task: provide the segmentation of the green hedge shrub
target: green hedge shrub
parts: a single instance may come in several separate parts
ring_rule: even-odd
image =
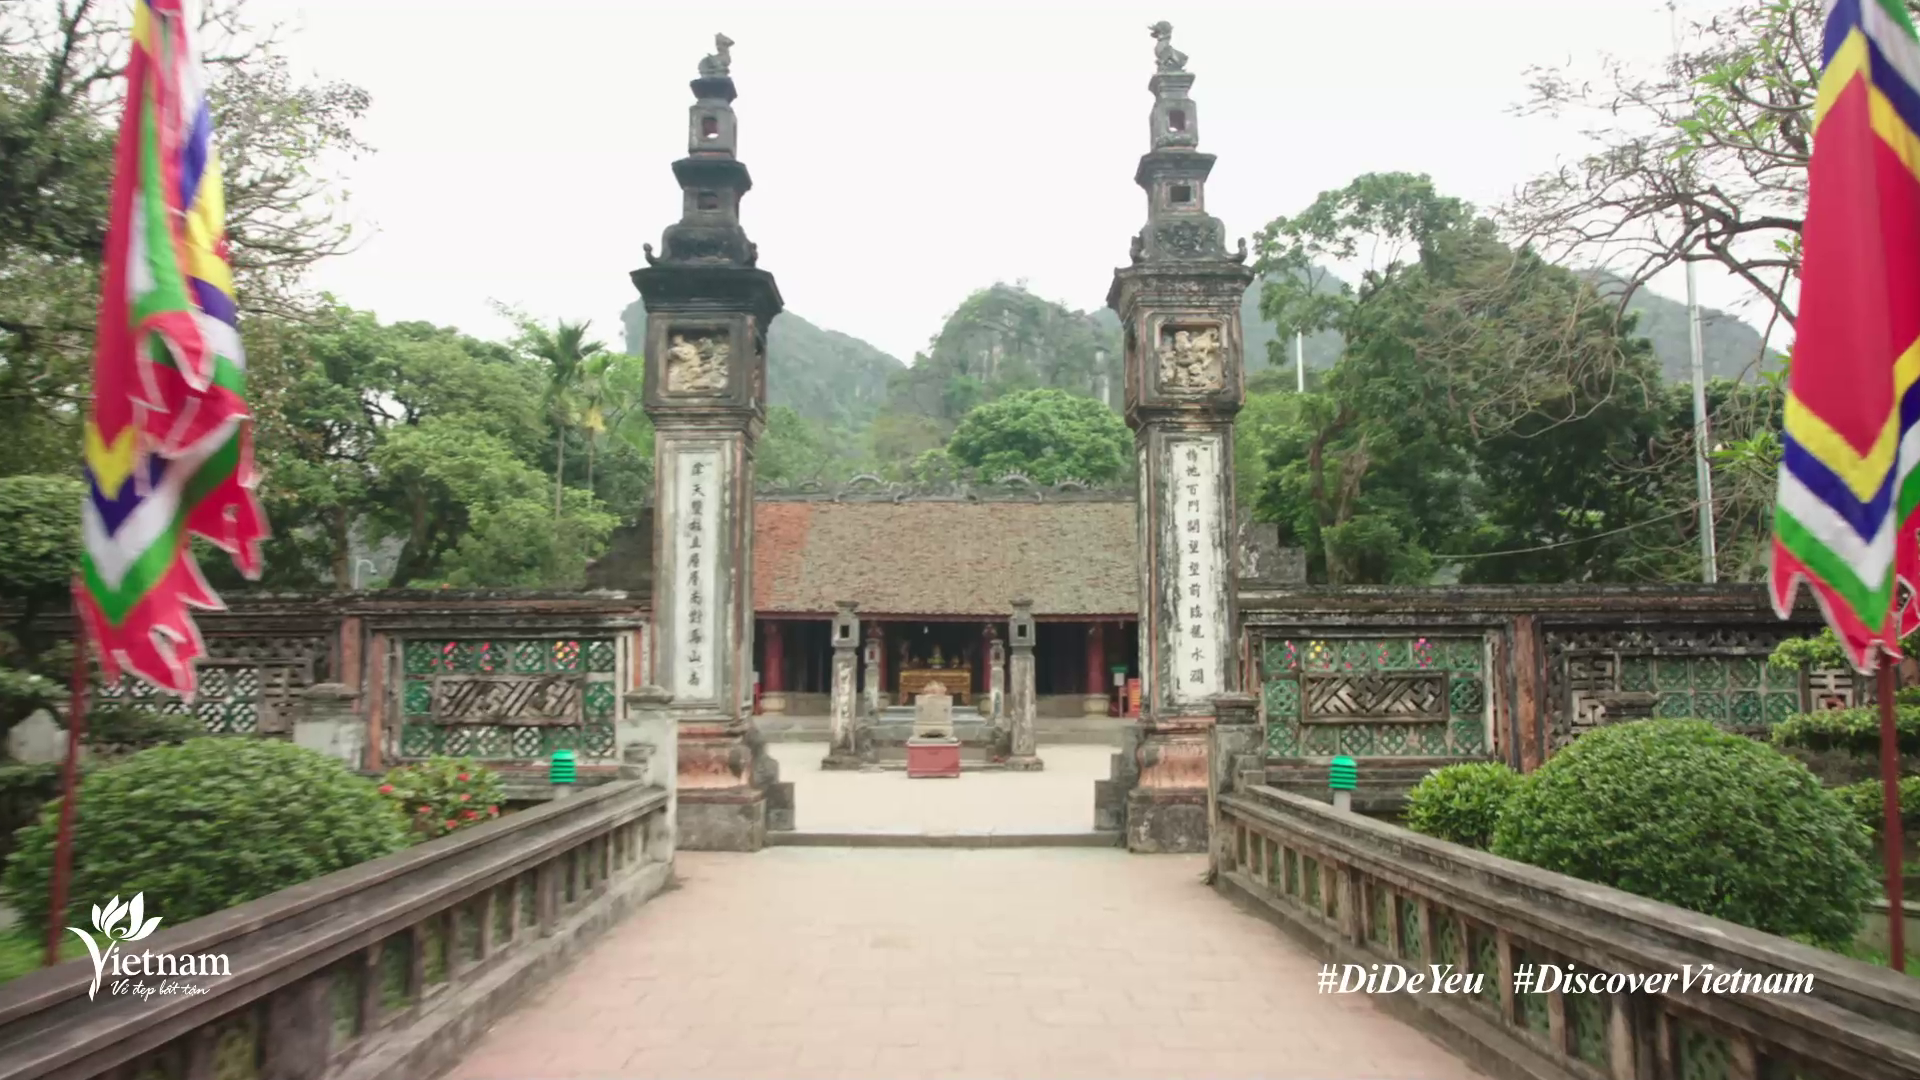
[[[1878,757],[1880,743],[1880,725],[1878,705],[1854,708],[1794,714],[1774,726],[1771,737],[1777,746],[1817,751],[1836,750],[1859,756]],[[1896,705],[1896,739],[1901,755],[1920,754],[1920,706]]]
[[[403,848],[407,840],[404,822],[371,782],[332,759],[285,741],[247,737],[203,737],[138,753],[117,764],[88,771],[79,788],[68,925],[85,925],[90,905],[145,892],[149,909],[175,925]],[[38,822],[19,830],[16,849],[0,879],[0,889],[28,932],[44,935],[59,802],[48,801]]]
[[[1874,891],[1868,831],[1803,765],[1766,745],[1722,731],[1700,720],[1649,720],[1613,725],[1585,734],[1522,780],[1494,832],[1493,853],[1766,931],[1832,946],[1852,940]]]
[[[403,814],[418,838],[431,839],[499,817],[506,792],[498,774],[468,758],[434,757],[426,761],[400,766],[389,771],[378,789]]]
[[[1521,779],[1521,774],[1500,762],[1451,765],[1433,771],[1411,790],[1404,823],[1413,831],[1483,850],[1489,846],[1498,819]]]
[[[1883,823],[1883,785],[1880,779],[1875,778],[1831,789],[1833,794],[1854,813],[1859,821],[1871,830],[1879,831]],[[1920,828],[1920,776],[1903,777],[1899,782],[1898,795],[1903,831]]]

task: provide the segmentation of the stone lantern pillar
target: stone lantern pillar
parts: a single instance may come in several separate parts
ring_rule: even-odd
[[[822,762],[822,769],[857,769],[862,763],[859,734],[858,695],[856,682],[858,649],[860,645],[859,622],[856,614],[857,604],[851,601],[840,601],[832,626],[833,663],[830,702],[830,743],[828,753]]]
[[[1009,752],[1005,765],[1014,770],[1041,770],[1043,764],[1036,751],[1036,721],[1037,703],[1034,660],[1035,626],[1031,612],[1032,600],[1017,599],[1012,602],[1013,613],[1009,623],[1009,635],[1012,651],[1009,673],[1010,688],[1008,696],[1009,722]]]
[[[884,683],[884,648],[878,624],[869,624],[862,650],[863,684],[863,714],[868,722],[876,721],[883,709]]]
[[[770,820],[790,819],[791,785],[778,782],[778,765],[766,752],[751,719],[753,475],[754,448],[765,423],[765,332],[784,304],[771,274],[756,267],[757,252],[739,223],[739,201],[752,185],[746,168],[735,156],[737,132],[728,40],[718,36],[718,51],[701,62],[690,113],[688,155],[672,165],[683,192],[683,217],[665,230],[661,255],[645,245],[647,266],[630,275],[647,309],[643,404],[656,429],[653,615],[654,678],[670,695],[679,730],[678,816],[681,848],[750,851],[762,847]]]
[[[1126,796],[1125,830],[1130,850],[1204,852],[1207,844],[1208,745],[1216,695],[1240,690],[1235,604],[1233,422],[1244,400],[1240,306],[1251,279],[1243,240],[1236,255],[1227,251],[1223,223],[1206,213],[1205,185],[1215,157],[1197,151],[1198,127],[1185,55],[1172,48],[1169,24],[1153,26],[1157,72],[1151,79],[1150,150],[1140,161],[1134,178],[1148,198],[1148,222],[1132,241],[1130,266],[1116,270],[1107,301],[1123,324],[1126,418],[1135,435],[1141,567],[1139,653],[1143,695],[1136,751],[1138,774]]]
[[[988,632],[988,674],[989,720],[990,726],[997,731],[1006,727],[1008,720],[1006,705],[1007,658],[1005,644],[990,625]]]

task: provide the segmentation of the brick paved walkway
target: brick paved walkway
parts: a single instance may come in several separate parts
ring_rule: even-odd
[[[657,898],[602,940],[592,953],[485,1034],[451,1080],[680,1077],[1264,1077],[1471,1080],[1480,1075],[1434,1041],[1380,1012],[1362,996],[1318,996],[1315,960],[1282,935],[1200,884],[1201,857],[1131,856],[1118,850],[1028,849],[971,851],[784,848],[751,855],[681,853],[680,887]]]

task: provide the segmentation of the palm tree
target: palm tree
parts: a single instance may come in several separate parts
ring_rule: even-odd
[[[555,517],[561,516],[564,466],[564,441],[583,380],[587,377],[591,359],[605,350],[604,343],[585,339],[591,320],[574,323],[558,319],[551,330],[529,320],[523,320],[521,326],[523,337],[522,345],[526,352],[547,365],[548,375],[544,404],[556,427]]]
[[[587,433],[588,456],[587,487],[593,492],[594,462],[598,438],[611,428],[617,428],[636,403],[637,378],[628,377],[639,372],[639,358],[611,352],[600,352],[588,360],[576,394],[581,407],[580,422]]]

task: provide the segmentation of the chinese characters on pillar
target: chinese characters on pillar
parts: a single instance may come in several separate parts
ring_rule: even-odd
[[[1214,439],[1192,438],[1169,440],[1166,528],[1170,528],[1171,542],[1167,547],[1166,583],[1171,609],[1170,635],[1166,638],[1170,654],[1163,668],[1173,677],[1170,698],[1177,704],[1202,704],[1224,689],[1220,661],[1223,638],[1222,500],[1219,442]]]
[[[673,543],[677,610],[674,614],[672,691],[678,699],[709,699],[716,696],[714,650],[725,643],[716,641],[718,595],[716,590],[717,522],[721,509],[717,500],[723,489],[719,478],[720,456],[716,450],[681,451],[675,456],[676,488]]]

